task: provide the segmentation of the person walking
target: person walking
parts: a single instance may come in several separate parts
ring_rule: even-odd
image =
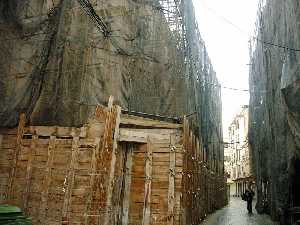
[[[253,190],[252,189],[251,184],[249,184],[248,187],[243,195],[244,195],[243,198],[246,202],[247,200],[247,209],[249,213],[252,213],[252,204],[253,198],[255,194]]]

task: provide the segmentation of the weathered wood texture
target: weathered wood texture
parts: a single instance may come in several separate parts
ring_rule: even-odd
[[[206,166],[205,157],[201,143],[190,131],[187,121],[182,125],[173,124],[141,118],[124,116],[120,114],[120,108],[111,104],[107,108],[98,106],[95,115],[88,124],[80,128],[54,127],[25,127],[21,119],[18,129],[0,130],[0,203],[8,203],[20,206],[27,214],[33,218],[34,224],[45,224],[54,225],[58,224],[135,225],[183,225],[196,224],[203,219],[205,215],[224,205],[223,197],[226,193],[222,174],[213,174]]]
[[[101,218],[105,215],[106,210],[114,211],[115,202],[107,200],[107,192],[114,190],[120,192],[122,187],[119,182],[114,182],[114,177],[120,175],[119,164],[123,165],[122,159],[123,155],[114,152],[114,171],[111,173],[111,164],[113,156],[114,134],[116,127],[118,107],[112,107],[108,108],[98,107],[94,118],[85,127],[79,128],[47,127],[26,127],[22,129],[22,120],[16,132],[1,129],[1,143],[0,174],[1,184],[0,189],[1,203],[8,203],[20,206],[28,215],[32,216],[34,224],[102,224]],[[112,205],[107,207],[107,203]]]
[[[227,204],[226,195],[226,181],[222,170],[218,173],[210,169],[212,162],[209,162],[204,151],[203,146],[193,133],[189,128],[188,122],[185,118],[184,123],[183,140],[185,152],[184,154],[183,177],[182,183],[183,185],[183,197],[182,206],[183,216],[182,214],[183,224],[187,225],[200,224],[203,219],[209,214]]]

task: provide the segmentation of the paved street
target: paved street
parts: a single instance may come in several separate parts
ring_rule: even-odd
[[[232,197],[228,206],[224,208],[209,216],[208,217],[201,225],[276,225],[276,223],[271,221],[267,215],[258,215],[255,209],[255,205],[253,202],[253,213],[252,215],[248,214],[246,207],[246,202],[242,201],[241,198],[236,198]]]

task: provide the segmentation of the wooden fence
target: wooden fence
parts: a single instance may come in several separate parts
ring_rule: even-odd
[[[187,120],[182,124],[170,123],[122,114],[119,106],[113,106],[111,101],[108,107],[97,107],[94,117],[84,126],[79,128],[65,127],[25,126],[25,119],[22,115],[17,129],[0,129],[0,203],[7,203],[19,206],[23,209],[25,213],[33,218],[34,224],[47,224],[51,225],[62,224],[141,225],[190,225],[198,224],[209,212],[226,205],[226,191],[225,180],[222,175],[218,175],[207,169],[202,145],[189,129]]]

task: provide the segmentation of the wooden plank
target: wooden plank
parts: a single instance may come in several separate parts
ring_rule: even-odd
[[[117,106],[116,107],[116,119],[114,132],[113,143],[112,156],[110,166],[108,181],[107,194],[106,205],[106,209],[104,221],[104,225],[108,225],[111,223],[109,219],[110,215],[110,214],[112,211],[111,206],[112,208],[112,199],[114,183],[115,170],[116,162],[116,158],[117,144],[119,137],[119,127],[120,123],[121,107]]]
[[[180,209],[181,213],[181,217],[180,219],[182,225],[187,224],[187,201],[188,201],[187,192],[188,187],[187,186],[187,162],[188,144],[189,128],[188,121],[186,117],[187,116],[184,116],[183,123],[183,146],[184,150],[183,151],[183,159],[184,157],[183,164],[183,169],[182,188],[182,197]]]
[[[126,128],[122,128],[120,129],[119,140],[121,142],[129,142],[142,143],[146,144],[147,142],[147,135],[149,134],[142,132],[136,132],[129,130],[131,129]]]
[[[78,136],[74,136],[73,139],[72,144],[71,161],[69,165],[68,171],[67,175],[65,179],[65,185],[66,187],[65,192],[63,205],[62,212],[62,224],[69,224],[70,217],[69,213],[69,209],[71,204],[71,200],[74,183],[75,177],[75,170],[77,162],[78,151],[79,147],[79,138]]]
[[[21,114],[20,117],[17,132],[17,143],[16,148],[14,154],[13,161],[10,173],[9,178],[7,189],[7,194],[8,201],[12,199],[13,195],[12,190],[13,192],[13,187],[15,175],[17,167],[19,154],[21,149],[21,143],[24,131],[25,123],[26,121],[25,114]]]
[[[150,225],[151,219],[151,192],[152,172],[152,145],[150,137],[148,137],[147,145],[147,149],[145,167],[145,174],[146,178],[145,183],[144,201],[143,214],[143,218],[142,225]]]
[[[47,135],[50,139],[50,136],[63,137],[72,137],[76,134],[79,134],[79,137],[84,138],[87,136],[87,127],[84,126],[80,128],[70,127],[50,126],[28,126],[30,127],[25,127],[24,132],[25,135],[31,135],[35,134],[35,135],[47,137]]]
[[[132,142],[141,143],[145,143],[146,145],[148,136],[150,133],[152,139],[161,140],[167,142],[169,141],[169,136],[167,133],[167,131],[164,132],[160,130],[142,129],[122,128],[120,128],[120,130],[119,141]]]
[[[174,215],[175,197],[175,180],[176,170],[175,172],[176,166],[176,154],[175,139],[171,134],[170,136],[170,154],[169,173],[169,178],[168,197],[168,225],[174,225]]]
[[[130,143],[130,145],[127,151],[126,158],[126,169],[124,181],[124,194],[123,198],[122,217],[122,225],[128,225],[129,212],[130,198],[131,179],[132,179],[131,173],[132,169],[133,157],[133,147]]]
[[[131,125],[136,127],[137,126],[143,127],[158,128],[177,129],[178,129],[182,128],[182,124],[178,124],[172,123],[164,122],[157,120],[148,119],[140,117],[135,116],[127,115],[122,114],[121,119],[121,125]]]
[[[2,144],[3,136],[4,135],[0,134],[0,151],[2,148]]]
[[[56,137],[54,136],[50,136],[49,145],[47,151],[47,159],[44,177],[42,185],[41,201],[40,206],[39,220],[40,222],[41,223],[46,220],[46,215],[48,203],[48,198],[49,190],[51,182],[51,171],[53,164],[53,160],[55,147],[55,143]]]
[[[35,153],[38,136],[36,135],[34,135],[32,139],[28,154],[29,154],[27,163],[26,174],[25,183],[26,181],[25,189],[23,193],[23,208],[24,212],[27,212],[28,200],[30,191],[32,175],[32,165]]]
[[[6,128],[0,127],[0,134],[7,135],[17,135],[17,128]]]
[[[110,96],[108,102],[108,109],[111,109],[113,107],[114,97],[112,96]]]
[[[95,138],[95,148],[93,151],[92,157],[90,171],[89,169],[90,181],[90,185],[89,183],[90,190],[88,193],[85,206],[85,210],[84,215],[85,225],[89,224],[88,223],[89,216],[87,216],[91,213],[89,213],[92,200],[92,198],[94,190],[96,174],[97,163],[97,159],[96,156],[99,155],[100,143],[100,138],[98,137],[99,138]]]

